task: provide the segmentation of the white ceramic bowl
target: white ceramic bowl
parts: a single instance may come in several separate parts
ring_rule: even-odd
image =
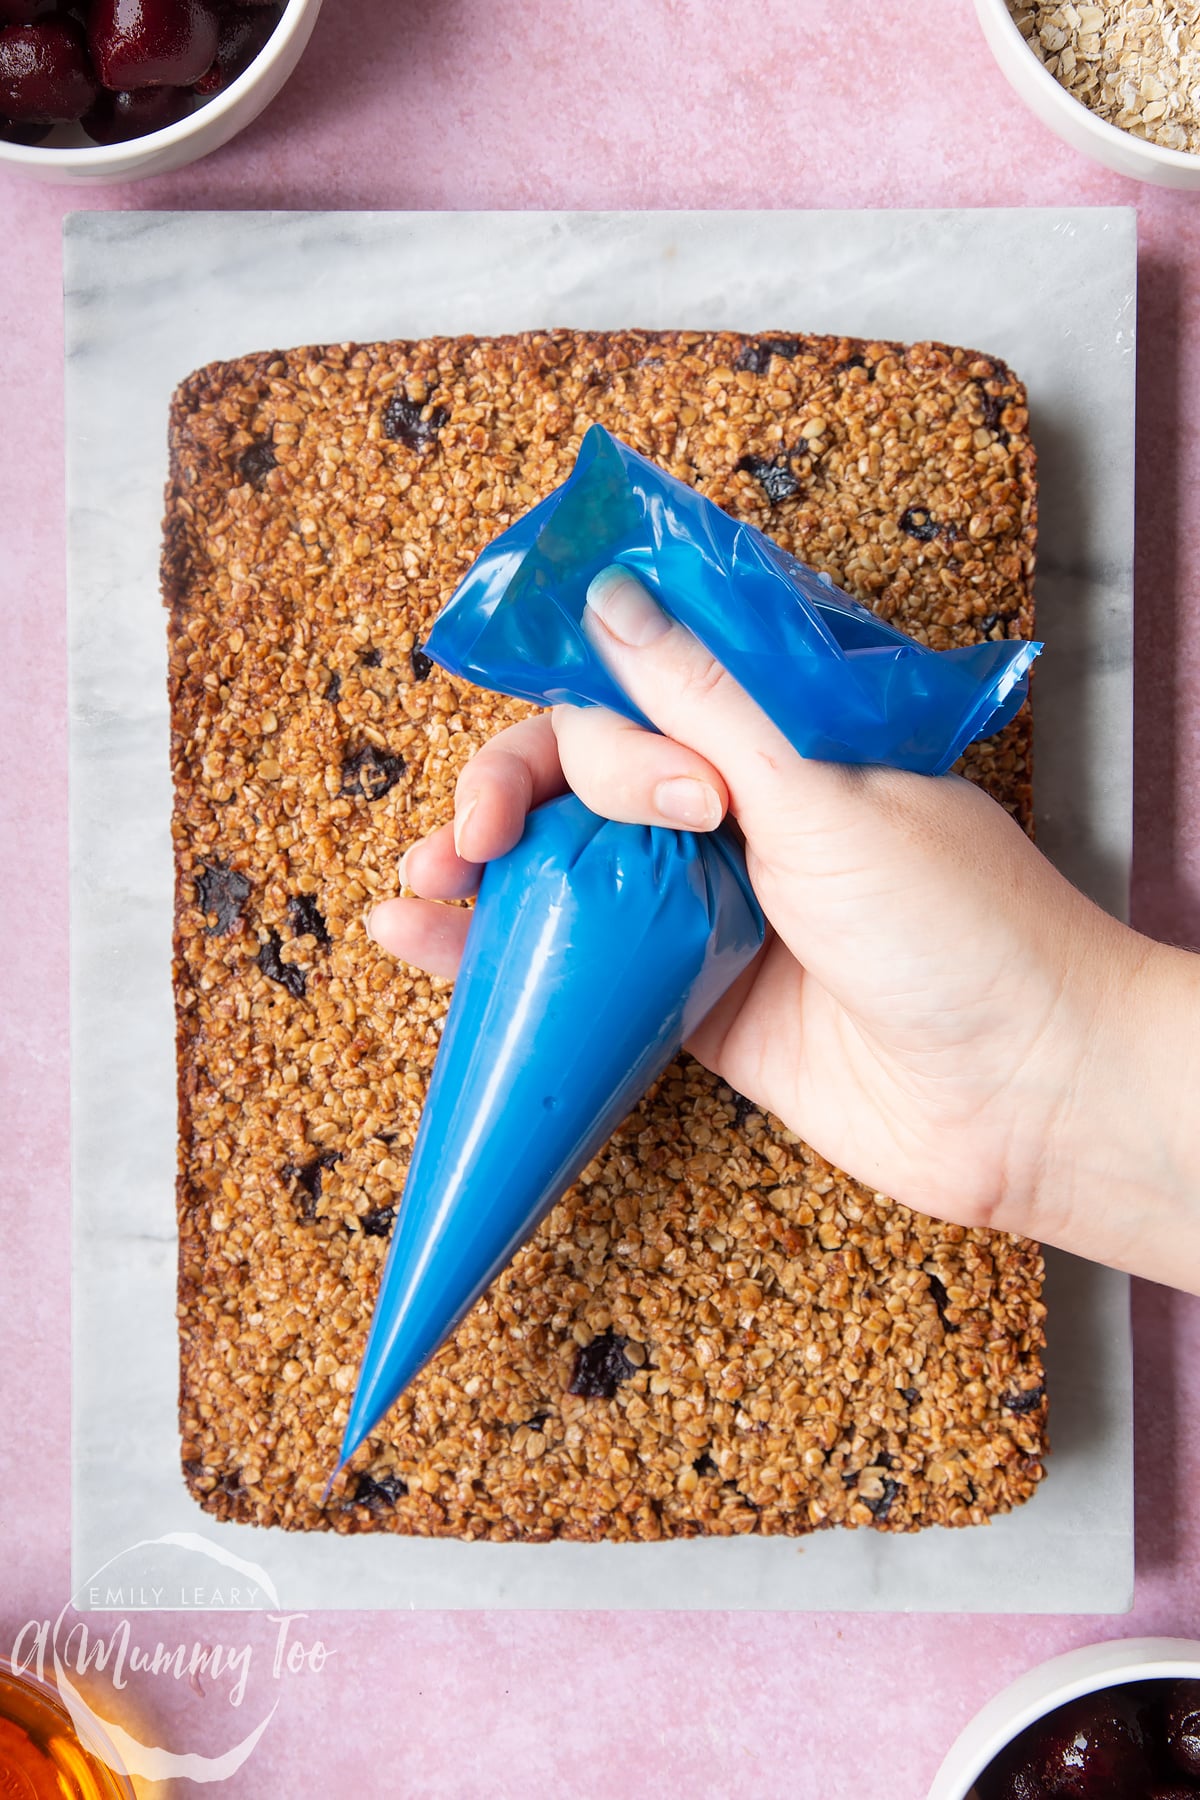
[[[1150,1680],[1182,1678],[1200,1680],[1200,1641],[1146,1638],[1117,1640],[1077,1649],[1033,1667],[985,1705],[966,1726],[949,1751],[929,1791],[927,1800],[968,1800],[974,1783],[1004,1747],[1028,1726],[1071,1699],[1111,1686]]]
[[[34,147],[0,142],[0,168],[11,167],[33,178],[57,184],[108,184],[171,171],[197,159],[225,144],[267,106],[293,71],[309,39],[321,6],[321,0],[287,0],[286,10],[262,51],[229,87],[174,124],[123,143],[103,146],[91,143],[77,126],[57,127],[49,142]]]
[[[1200,188],[1200,155],[1168,149],[1141,139],[1095,115],[1060,84],[1024,40],[1004,0],[974,0],[982,30],[1001,69],[1013,87],[1039,119],[1068,144],[1111,169],[1138,180],[1176,188]]]

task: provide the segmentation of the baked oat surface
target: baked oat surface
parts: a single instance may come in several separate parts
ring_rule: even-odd
[[[1032,1494],[1046,1447],[1040,1252],[1025,1240],[938,1224],[861,1187],[685,1057],[666,1074],[319,1503],[337,1451],[450,990],[376,950],[362,926],[371,903],[395,893],[401,850],[450,816],[455,776],[487,736],[531,709],[447,678],[421,654],[427,628],[480,548],[567,476],[587,424],[598,421],[935,648],[1031,632],[1036,493],[1024,391],[1003,364],[968,351],[820,338],[634,332],[325,347],[251,356],[198,371],[174,396],[162,576],[170,623],[179,1077],[180,1409],[184,1474],[195,1498],[215,1516],[286,1527],[510,1539],[633,1538],[979,1523]],[[1028,713],[963,765],[1030,826]]]

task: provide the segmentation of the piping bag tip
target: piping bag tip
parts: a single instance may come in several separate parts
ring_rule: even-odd
[[[343,1455],[327,1480],[319,1502],[319,1508],[323,1509],[327,1503],[333,1487],[338,1477],[345,1470],[347,1458]]]
[[[385,1292],[390,1292],[389,1277],[392,1261],[389,1255],[372,1325],[372,1329],[354,1393],[336,1468],[326,1489],[326,1493],[364,1442],[379,1425],[392,1405],[437,1347],[414,1349],[400,1326],[395,1307],[384,1303]]]

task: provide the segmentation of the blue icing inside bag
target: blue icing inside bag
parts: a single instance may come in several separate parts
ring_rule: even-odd
[[[609,675],[584,633],[582,624],[589,581],[610,563],[625,566],[640,579],[670,616],[686,626],[751,695],[803,756],[839,762],[884,764],[931,775],[947,771],[970,741],[995,734],[1016,713],[1026,694],[1029,668],[1041,645],[1012,639],[936,652],[906,637],[752,527],[740,522],[594,425],[566,482],[485,549],[435,624],[425,648],[447,670],[492,689],[541,704],[600,705],[647,723]]]
[[[735,841],[727,829],[704,835],[620,824],[600,818],[569,794],[533,810],[518,846],[486,867],[424,1112],[343,1446],[343,1462],[541,1222],[761,946],[765,926]]]
[[[734,831],[694,834],[607,822],[568,794],[531,812],[517,847],[486,866],[426,1103],[341,1450],[344,1465],[760,949],[766,930]],[[996,732],[1020,707],[1037,644],[1006,641],[936,654],[902,635],[752,529],[593,426],[568,481],[496,540],[479,558],[436,623],[424,649],[441,666],[482,686],[542,704],[602,705],[646,724],[595,654],[581,626],[589,581],[612,562],[623,564],[729,669],[804,756],[942,773],[970,740]]]

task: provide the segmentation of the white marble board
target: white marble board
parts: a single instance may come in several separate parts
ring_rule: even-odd
[[[177,381],[207,360],[302,343],[561,326],[727,327],[943,340],[999,354],[1027,381],[1041,466],[1040,632],[1049,645],[1037,675],[1037,804],[1041,844],[1081,884],[1117,913],[1125,907],[1130,856],[1135,226],[1132,208],[915,213],[567,214],[75,214],[65,230],[71,689],[73,1284],[73,1571],[83,1604],[106,1604],[87,1579],[115,1557],[123,1573],[119,1604],[137,1604],[138,1575],[162,1555],[150,1541],[182,1531],[259,1565],[286,1607],[518,1607],[1122,1611],[1132,1602],[1132,1367],[1126,1279],[1055,1254],[1048,1279],[1053,1450],[1047,1479],[1031,1503],[986,1528],[891,1537],[867,1531],[645,1545],[510,1546],[266,1531],[209,1520],[187,1496],[179,1471],[176,1425],[173,1018],[169,984],[171,895],[165,633],[156,580],[169,396]]]

